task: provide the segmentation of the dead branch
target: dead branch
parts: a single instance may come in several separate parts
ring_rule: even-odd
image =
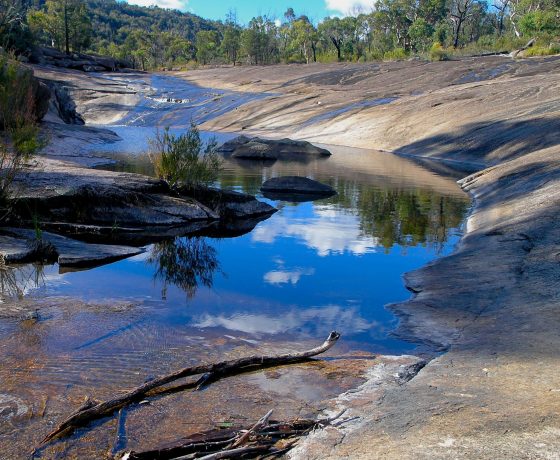
[[[252,434],[266,426],[270,417],[274,411],[272,409],[264,416],[252,427],[237,440],[233,443],[231,447],[232,449],[240,446],[244,444],[249,438]]]
[[[247,368],[255,369],[275,365],[282,365],[305,361],[309,358],[323,353],[330,349],[336,343],[341,335],[334,330],[320,346],[306,351],[273,356],[254,356],[233,360],[228,360],[213,364],[206,364],[188,367],[167,375],[156,378],[122,395],[107,401],[96,404],[91,407],[82,408],[72,414],[44,438],[41,444],[43,446],[53,440],[65,436],[95,420],[112,415],[116,410],[145,398],[152,391],[178,379],[201,374],[210,374],[203,381],[213,380],[232,372]]]
[[[314,429],[330,425],[332,418],[316,420],[297,419],[290,421],[274,421],[268,422],[269,412],[248,430],[239,428],[223,430],[217,429],[193,435],[170,446],[143,452],[127,452],[120,460],[149,460],[153,459],[164,460],[177,460],[233,458],[242,455],[247,458],[277,456],[287,451],[298,441],[299,437],[304,436]],[[234,447],[234,443],[245,443],[245,446]]]

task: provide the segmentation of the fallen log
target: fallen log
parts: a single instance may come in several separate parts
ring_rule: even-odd
[[[253,356],[211,364],[204,364],[185,368],[170,374],[153,379],[130,391],[113,399],[90,406],[81,408],[63,421],[42,440],[41,447],[54,440],[70,434],[75,430],[85,426],[95,420],[112,415],[116,411],[123,407],[142,400],[152,391],[169,383],[179,379],[200,374],[204,374],[201,380],[206,383],[210,380],[214,380],[240,369],[255,369],[275,365],[282,365],[305,361],[309,358],[323,353],[330,349],[336,343],[341,335],[333,330],[320,346],[306,351],[273,356]]]

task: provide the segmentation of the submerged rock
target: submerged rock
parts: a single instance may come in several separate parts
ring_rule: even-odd
[[[255,159],[292,159],[300,157],[326,157],[332,155],[328,150],[317,147],[306,141],[299,141],[288,139],[275,140],[263,139],[256,137],[251,138],[242,135],[223,144],[217,151],[226,154],[231,154],[232,158]]]
[[[278,199],[294,201],[310,201],[314,199],[329,197],[338,193],[330,186],[305,177],[295,176],[284,176],[269,179],[262,185],[261,190],[265,196],[271,199]]]

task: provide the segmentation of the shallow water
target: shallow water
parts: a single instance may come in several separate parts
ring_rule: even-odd
[[[0,436],[10,441],[13,453],[22,451],[24,444],[37,442],[37,433],[46,434],[47,421],[58,420],[87,393],[103,398],[148,378],[196,362],[274,351],[275,347],[294,349],[315,345],[334,329],[342,333],[342,341],[330,355],[372,358],[372,354],[413,352],[414,345],[390,336],[398,321],[384,305],[409,298],[401,275],[453,250],[461,234],[461,227],[469,202],[452,178],[432,172],[408,160],[386,153],[329,146],[333,157],[299,162],[260,163],[226,160],[218,185],[251,193],[264,200],[258,188],[266,178],[283,175],[304,175],[332,185],[339,193],[332,198],[309,202],[269,201],[280,210],[247,234],[231,237],[188,236],[150,245],[142,255],[91,270],[59,273],[59,266],[23,266],[0,272],[0,286],[6,302],[0,305]],[[320,401],[356,384],[359,372],[344,372],[336,360],[313,368],[237,377],[187,400],[177,395],[162,399],[130,416],[131,443],[136,446],[174,437],[173,425],[187,431],[215,425],[219,420],[258,416],[263,406],[273,404],[286,416],[314,413]],[[146,138],[169,105],[179,126],[186,125],[192,109],[181,112],[177,103],[161,102],[167,89],[155,89],[127,125],[114,127],[124,142],[98,147],[99,152],[118,160],[110,168],[147,173],[152,169],[144,154]],[[88,433],[78,441],[89,452],[99,452],[112,444],[112,426],[105,427],[96,434]],[[192,412],[197,422],[182,420],[185,409]]]

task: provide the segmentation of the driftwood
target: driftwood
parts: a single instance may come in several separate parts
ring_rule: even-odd
[[[333,331],[321,345],[307,351],[274,356],[254,356],[221,362],[213,364],[206,364],[188,367],[167,375],[156,378],[122,395],[107,401],[91,405],[90,401],[66,419],[43,439],[42,446],[53,440],[71,434],[74,430],[85,426],[92,421],[109,416],[121,408],[144,399],[150,393],[162,386],[182,378],[204,374],[197,384],[205,383],[216,380],[228,374],[244,369],[256,369],[273,365],[282,365],[305,361],[309,358],[323,353],[331,348],[339,340],[340,334]]]
[[[344,411],[331,418],[319,420],[304,420],[300,419],[282,422],[269,420],[272,411],[270,411],[248,430],[240,429],[213,430],[193,435],[170,446],[143,452],[128,452],[121,456],[121,460],[189,460],[193,459],[202,460],[215,460],[223,458],[234,458],[242,456],[246,458],[266,458],[281,455],[290,449],[300,437],[308,434],[311,430],[329,425],[342,415]]]
[[[511,55],[513,58],[517,57],[517,55],[523,51],[524,51],[531,47],[535,44],[536,40],[537,39],[533,38],[529,40],[526,45],[519,49],[511,53]]]

